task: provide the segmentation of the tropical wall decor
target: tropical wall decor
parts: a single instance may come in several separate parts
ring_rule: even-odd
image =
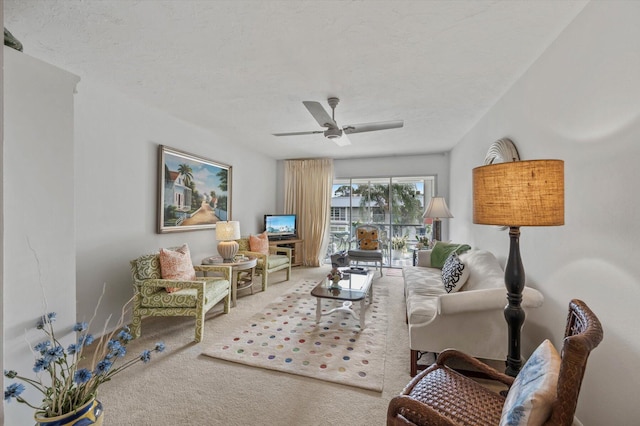
[[[232,170],[231,166],[161,145],[159,149],[158,214],[158,232],[162,233],[198,230],[215,228],[218,221],[231,220],[231,180]]]

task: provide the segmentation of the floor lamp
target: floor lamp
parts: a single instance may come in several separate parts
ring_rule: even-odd
[[[433,224],[432,241],[441,241],[441,222],[440,218],[454,218],[448,208],[444,197],[432,197],[426,210],[424,214],[423,213],[423,218],[433,218]]]
[[[564,224],[564,162],[560,160],[533,160],[501,163],[473,168],[473,223],[479,224],[509,226],[510,248],[505,271],[505,281],[508,303],[504,310],[504,314],[508,327],[508,352],[506,374],[516,376],[522,365],[520,353],[520,332],[525,319],[525,313],[521,306],[522,294],[525,284],[525,274],[520,255],[519,240],[521,226],[558,226]]]

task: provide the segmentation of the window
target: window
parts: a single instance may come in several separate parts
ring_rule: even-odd
[[[425,234],[426,228],[422,215],[428,202],[435,192],[435,176],[420,176],[418,177],[397,177],[342,179],[336,179],[333,184],[333,192],[331,206],[331,241],[343,241],[347,232],[352,239],[359,224],[376,224],[380,229],[386,265],[399,266],[411,261],[411,242],[417,242],[417,236]],[[398,249],[400,240],[405,240],[404,248]],[[329,251],[335,249],[335,244],[329,244]]]

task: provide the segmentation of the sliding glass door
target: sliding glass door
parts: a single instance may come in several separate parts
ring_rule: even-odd
[[[413,251],[418,236],[426,234],[427,228],[422,217],[425,207],[435,192],[435,176],[423,176],[419,177],[396,177],[345,179],[334,180],[331,208],[330,242],[327,255],[355,247],[355,229],[362,224],[374,224],[380,229],[381,247],[383,251],[384,265],[397,267],[411,263]]]

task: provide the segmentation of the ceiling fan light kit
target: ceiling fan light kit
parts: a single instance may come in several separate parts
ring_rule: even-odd
[[[321,130],[302,132],[274,133],[273,136],[290,136],[314,134],[323,133],[325,137],[333,141],[339,146],[349,145],[351,143],[347,137],[347,134],[384,130],[388,129],[401,128],[405,124],[402,120],[345,125],[341,129],[335,120],[335,109],[340,100],[336,97],[331,97],[327,99],[332,111],[331,117],[319,102],[311,101],[303,101],[304,105],[321,127],[326,127],[327,129],[323,131]]]

